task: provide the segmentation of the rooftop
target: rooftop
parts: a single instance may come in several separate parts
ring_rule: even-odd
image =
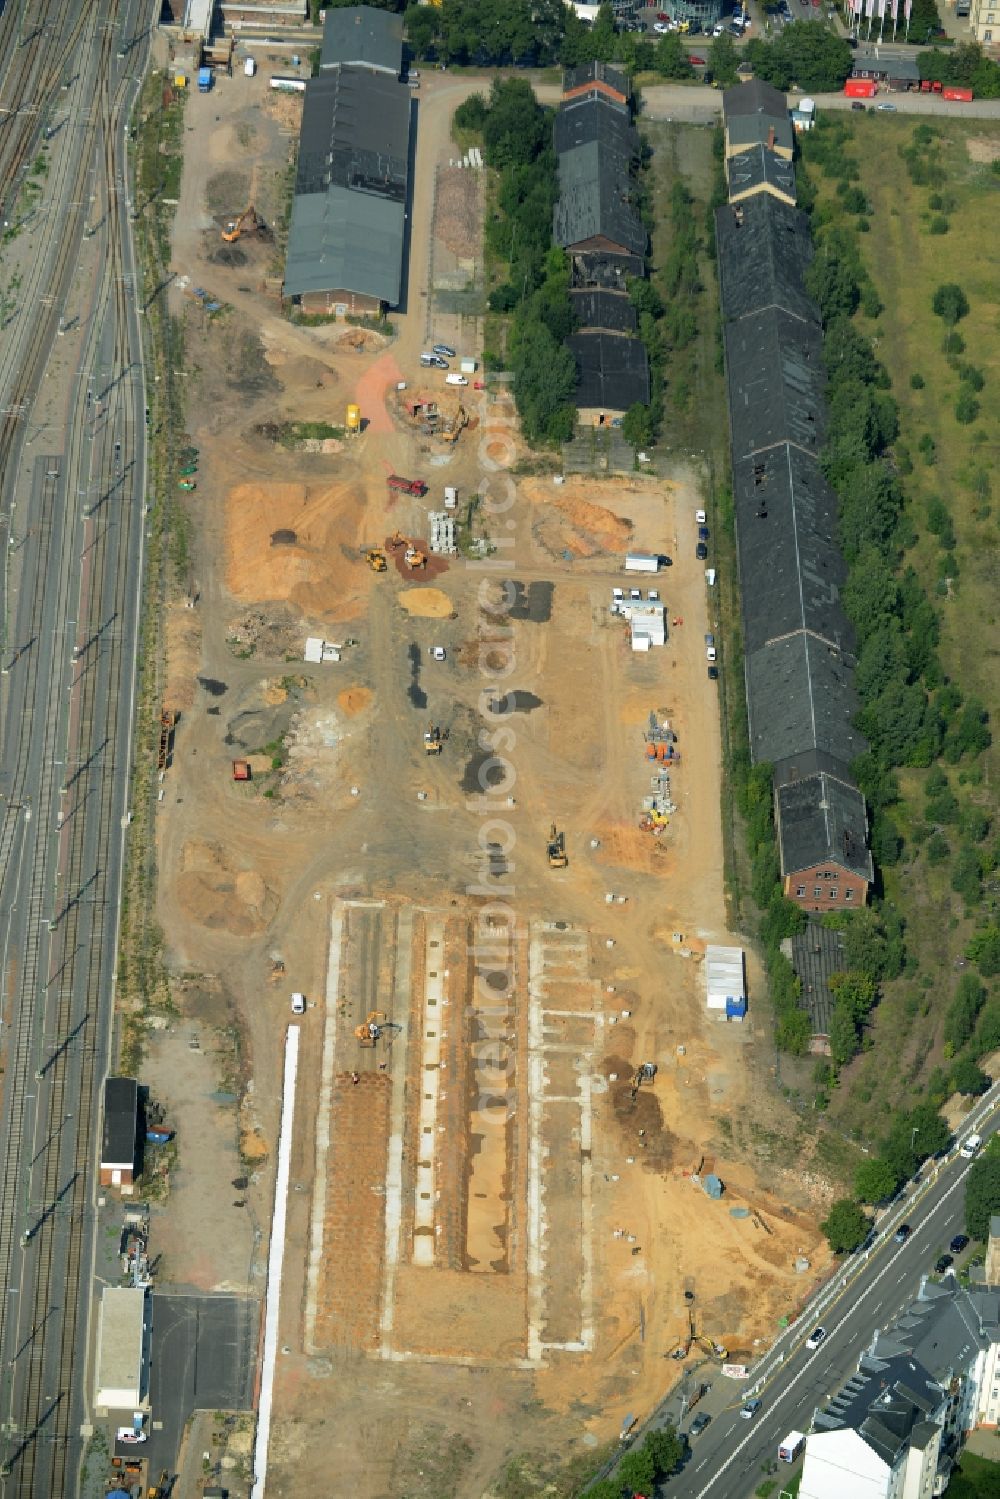
[[[400,75],[402,64],[403,34],[402,17],[387,10],[369,6],[330,8],[326,10],[320,68],[322,73],[339,65],[354,63],[385,71],[396,76]]]
[[[911,1356],[928,1369],[935,1379],[945,1383],[955,1374],[967,1370],[978,1352],[1000,1339],[1000,1287],[989,1287],[962,1289],[952,1275],[937,1283],[924,1279],[916,1298],[906,1307],[890,1328],[877,1331],[863,1361],[864,1366],[877,1370],[903,1353]]]
[[[789,757],[803,758],[811,751],[819,751],[840,767],[849,781],[848,767],[855,758],[867,749],[867,742],[852,723],[859,706],[849,658],[802,631],[748,653],[746,660],[747,692],[751,753],[754,763],[786,761]]]
[[[328,191],[294,198],[285,269],[284,290],[286,297],[340,289],[376,298],[393,307],[400,302],[403,252],[405,233],[405,208],[404,203],[332,186]]]
[[[646,229],[631,201],[632,183],[627,162],[618,153],[596,140],[559,155],[558,170],[560,195],[553,212],[553,235],[555,242],[565,248],[599,238],[636,256],[644,255],[647,243]]]
[[[331,186],[347,187],[404,202],[406,198],[411,110],[409,89],[392,77],[349,66],[308,81],[300,130],[296,195],[322,192]],[[327,15],[340,15],[346,12],[332,11]]]
[[[563,74],[562,89],[564,96],[576,90],[590,86],[602,85],[617,94],[627,101],[631,96],[631,87],[627,71],[601,61],[589,61],[577,67],[566,69]]]
[[[827,1405],[816,1412],[813,1425],[816,1432],[848,1427],[857,1431],[882,1460],[892,1468],[915,1434],[917,1447],[925,1445],[927,1434],[923,1429],[928,1417],[939,1410],[947,1396],[924,1367],[913,1358],[902,1356],[884,1363],[877,1373],[860,1368]]]
[[[600,332],[579,332],[567,338],[566,343],[576,359],[578,371],[578,383],[575,401],[578,408],[626,412],[635,403],[648,404],[650,396],[648,361],[644,345],[639,339],[616,333]]]
[[[808,220],[803,213],[768,194],[760,194],[737,206],[720,207],[715,216],[723,318],[734,320],[770,307],[781,307],[803,319],[819,322],[818,310],[805,289],[805,273],[814,256]]]
[[[645,264],[642,255],[623,255],[599,252],[575,252],[572,256],[571,280],[574,288],[598,287],[611,290],[626,290],[628,278],[633,277],[642,278],[645,274]]]
[[[822,361],[822,338],[819,326],[772,307],[727,324],[724,329],[733,458],[734,462],[787,441],[808,453],[817,454],[823,442],[825,429],[825,373]]]
[[[754,457],[744,458],[733,466],[736,523],[745,643],[748,652],[802,629],[843,650],[854,650],[854,631],[841,603],[841,592],[848,573],[837,540],[837,499],[815,459],[786,442]]]
[[[804,930],[782,943],[782,950],[787,949],[787,954],[802,985],[800,1005],[809,1013],[813,1035],[828,1035],[834,1002],[834,997],[829,985],[831,975],[845,970],[846,966],[842,933],[828,929],[818,921],[810,921]]]
[[[783,118],[750,114],[726,122],[726,136],[729,147],[742,151],[749,147],[761,145],[772,151],[784,151],[791,155],[794,151],[794,129],[787,111]]]
[[[146,1295],[141,1288],[104,1286],[101,1301],[97,1380],[98,1391],[143,1391],[144,1331],[146,1311]]]
[[[576,320],[581,329],[597,329],[626,333],[635,333],[637,328],[637,314],[626,292],[591,289],[577,289],[570,292],[570,298]]]
[[[758,79],[752,79],[724,89],[722,99],[724,119],[727,125],[733,119],[750,116],[767,116],[779,119],[787,119],[788,107],[785,94],[770,84]]]
[[[737,201],[744,195],[763,190],[776,194],[794,204],[796,197],[795,173],[792,162],[768,149],[766,144],[755,144],[729,158],[727,164],[730,200]]]
[[[873,876],[872,858],[867,846],[867,817],[864,799],[856,787],[825,772],[787,783],[777,788],[776,817],[782,876],[828,862],[835,863],[871,883]]]
[[[554,148],[559,156],[597,141],[619,157],[625,170],[629,169],[639,150],[639,136],[628,117],[607,98],[599,95],[585,97],[560,107],[555,116],[553,131]]]
[[[135,1161],[138,1108],[138,1085],[135,1079],[113,1076],[106,1079],[104,1093],[104,1115],[101,1164],[105,1166],[132,1167]]]

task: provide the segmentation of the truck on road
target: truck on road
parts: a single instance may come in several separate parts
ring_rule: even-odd
[[[421,497],[427,493],[427,486],[422,479],[411,479],[395,474],[390,474],[387,480],[388,487],[392,490]]]
[[[213,84],[213,74],[211,68],[206,66],[201,66],[198,70],[197,80],[199,92],[206,93],[211,91]]]
[[[793,1463],[803,1451],[806,1439],[804,1434],[793,1429],[779,1445],[778,1452],[779,1460],[789,1463]]]

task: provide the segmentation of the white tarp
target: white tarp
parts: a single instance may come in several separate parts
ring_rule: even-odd
[[[740,999],[745,997],[745,974],[743,950],[737,947],[726,947],[711,945],[706,948],[705,967],[707,1007],[711,1009],[725,1010],[727,999]]]

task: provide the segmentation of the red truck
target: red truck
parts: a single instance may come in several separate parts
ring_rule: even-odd
[[[388,487],[393,490],[420,497],[424,496],[427,492],[427,485],[422,479],[411,479],[391,473],[387,480]]]
[[[957,87],[945,87],[942,91],[941,96],[943,100],[957,102],[972,102],[974,97],[972,89]]]
[[[863,99],[874,98],[877,92],[877,82],[874,80],[858,78],[848,78],[844,86],[844,93],[846,97]]]
[[[921,93],[931,92],[942,93],[943,86],[940,81],[925,79],[921,81],[920,88]]]

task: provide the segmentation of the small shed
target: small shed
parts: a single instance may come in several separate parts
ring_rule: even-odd
[[[707,1007],[711,1009],[726,1012],[731,1001],[746,1000],[744,953],[740,948],[709,945],[706,950],[705,970]]]
[[[140,1287],[105,1287],[100,1305],[96,1367],[95,1406],[109,1410],[140,1409],[146,1400],[148,1377],[149,1304],[146,1292]]]
[[[138,1117],[138,1085],[136,1079],[121,1077],[107,1077],[104,1090],[104,1116],[100,1170],[100,1184],[106,1186],[130,1187],[134,1181]]]
[[[715,1200],[720,1200],[724,1192],[724,1185],[720,1178],[712,1172],[703,1178],[702,1184],[706,1194]]]

